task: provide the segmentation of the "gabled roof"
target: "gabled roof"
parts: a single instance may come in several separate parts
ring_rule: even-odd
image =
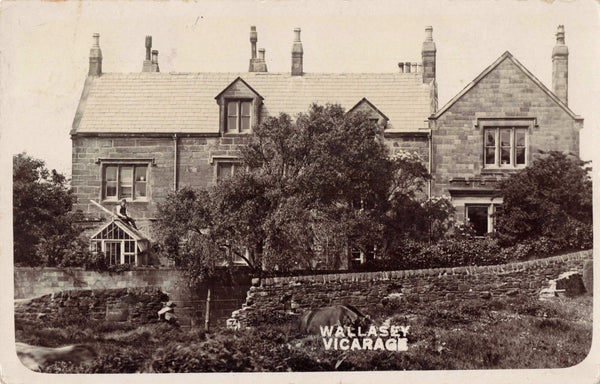
[[[243,84],[258,97],[261,99],[265,99],[255,90],[245,81],[240,77],[238,76],[235,80],[230,83],[227,87],[216,96],[215,95],[215,99],[218,99],[234,85],[235,83],[240,82]]]
[[[315,74],[307,73],[301,76],[293,76],[289,73],[265,73],[255,72],[233,73],[107,73],[97,77],[88,77],[86,81],[71,133],[106,133],[186,133],[217,134],[219,130],[219,107],[214,98],[239,78],[264,98],[261,117],[276,116],[283,111],[293,117],[301,112],[306,112],[312,103],[336,103],[347,109],[355,105],[357,100],[366,98],[389,118],[386,131],[397,132],[413,132],[428,127],[427,118],[429,114],[429,86],[422,83],[422,73],[393,73],[379,74],[371,73]]]
[[[135,229],[124,223],[118,218],[115,218],[95,232],[90,237],[90,240],[97,236],[103,231],[110,226],[114,225],[118,227],[126,233],[133,239],[137,241],[147,241],[147,239],[142,233]]]
[[[358,103],[351,108],[348,112],[349,113],[358,108],[362,105],[367,105],[370,109],[374,111],[386,120],[390,119],[381,111],[366,98],[364,96]]]
[[[506,51],[495,61],[478,76],[472,81],[460,92],[455,96],[442,108],[429,118],[435,120],[445,113],[449,109],[459,100],[505,60],[510,60],[516,66],[533,82],[557,104],[561,108],[574,119],[581,119],[581,117],[577,115],[562,101],[514,57],[509,51]]]

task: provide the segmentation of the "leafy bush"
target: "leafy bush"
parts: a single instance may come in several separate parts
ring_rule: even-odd
[[[545,237],[525,240],[512,246],[502,247],[499,239],[494,236],[490,236],[481,239],[464,236],[445,239],[433,244],[408,240],[391,252],[388,258],[372,260],[355,268],[359,271],[401,270],[435,268],[502,264],[507,263],[547,257],[557,254],[580,249],[590,249],[592,245],[591,234],[581,230],[579,238],[576,233],[569,241],[556,240]]]
[[[575,249],[591,240],[592,212],[592,183],[588,163],[559,152],[548,152],[537,158],[532,165],[506,179],[501,182],[499,194],[503,197],[503,211],[497,218],[497,230],[503,243],[511,245],[515,243],[542,237],[552,238],[561,249]]]
[[[104,355],[96,359],[91,366],[87,369],[85,373],[111,373],[115,372],[124,373],[132,373],[141,372],[146,358],[142,353],[136,352],[131,350],[123,351],[116,350],[110,354]]]

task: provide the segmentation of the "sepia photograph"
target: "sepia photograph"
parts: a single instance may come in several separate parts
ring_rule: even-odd
[[[0,154],[2,177],[0,200],[2,295],[0,374],[1,383],[63,382],[226,382],[377,382],[412,378],[434,382],[599,382],[600,354],[594,332],[594,212],[600,93],[599,1],[388,1],[384,0],[276,1],[0,1]]]

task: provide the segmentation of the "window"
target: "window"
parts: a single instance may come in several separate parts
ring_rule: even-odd
[[[484,129],[484,166],[489,168],[498,167],[502,168],[507,167],[516,168],[525,166],[527,162],[527,128],[521,127],[491,127]]]
[[[227,179],[238,173],[241,169],[241,163],[232,161],[218,161],[216,164],[216,179],[217,183]]]
[[[227,103],[227,118],[226,133],[244,133],[250,131],[252,102],[249,100],[229,100]]]
[[[488,206],[484,205],[467,205],[466,208],[466,217],[468,221],[473,227],[475,231],[475,236],[484,236],[488,231]]]
[[[125,198],[131,200],[143,200],[147,199],[148,185],[147,187],[148,171],[148,167],[146,164],[142,165],[111,165],[104,166],[103,171],[103,199],[110,200],[119,200]]]
[[[485,234],[493,231],[494,229],[495,219],[494,212],[499,212],[503,208],[498,204],[469,204],[465,206],[465,215],[466,219],[474,228],[476,236],[485,236]]]
[[[375,260],[376,248],[375,246],[371,248],[364,252],[357,248],[351,246],[349,253],[349,265],[350,269],[354,269],[367,262]]]

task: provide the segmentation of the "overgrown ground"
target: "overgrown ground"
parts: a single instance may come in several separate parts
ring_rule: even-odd
[[[44,372],[62,373],[83,372],[87,373],[268,371],[396,370],[467,369],[506,368],[555,368],[572,366],[583,360],[589,351],[592,339],[592,298],[588,296],[573,298],[558,298],[552,301],[541,301],[518,295],[510,298],[462,300],[432,304],[402,302],[398,306],[369,311],[377,325],[388,319],[393,324],[410,326],[407,352],[367,351],[325,351],[321,338],[299,335],[293,319],[279,319],[274,323],[265,323],[246,331],[217,330],[210,332],[181,330],[167,324],[153,324],[137,327],[118,323],[56,324],[44,324],[44,321],[16,324],[16,341],[45,346],[58,346],[75,343],[91,344],[98,352],[98,358],[90,364],[82,366],[61,362],[45,367]]]

